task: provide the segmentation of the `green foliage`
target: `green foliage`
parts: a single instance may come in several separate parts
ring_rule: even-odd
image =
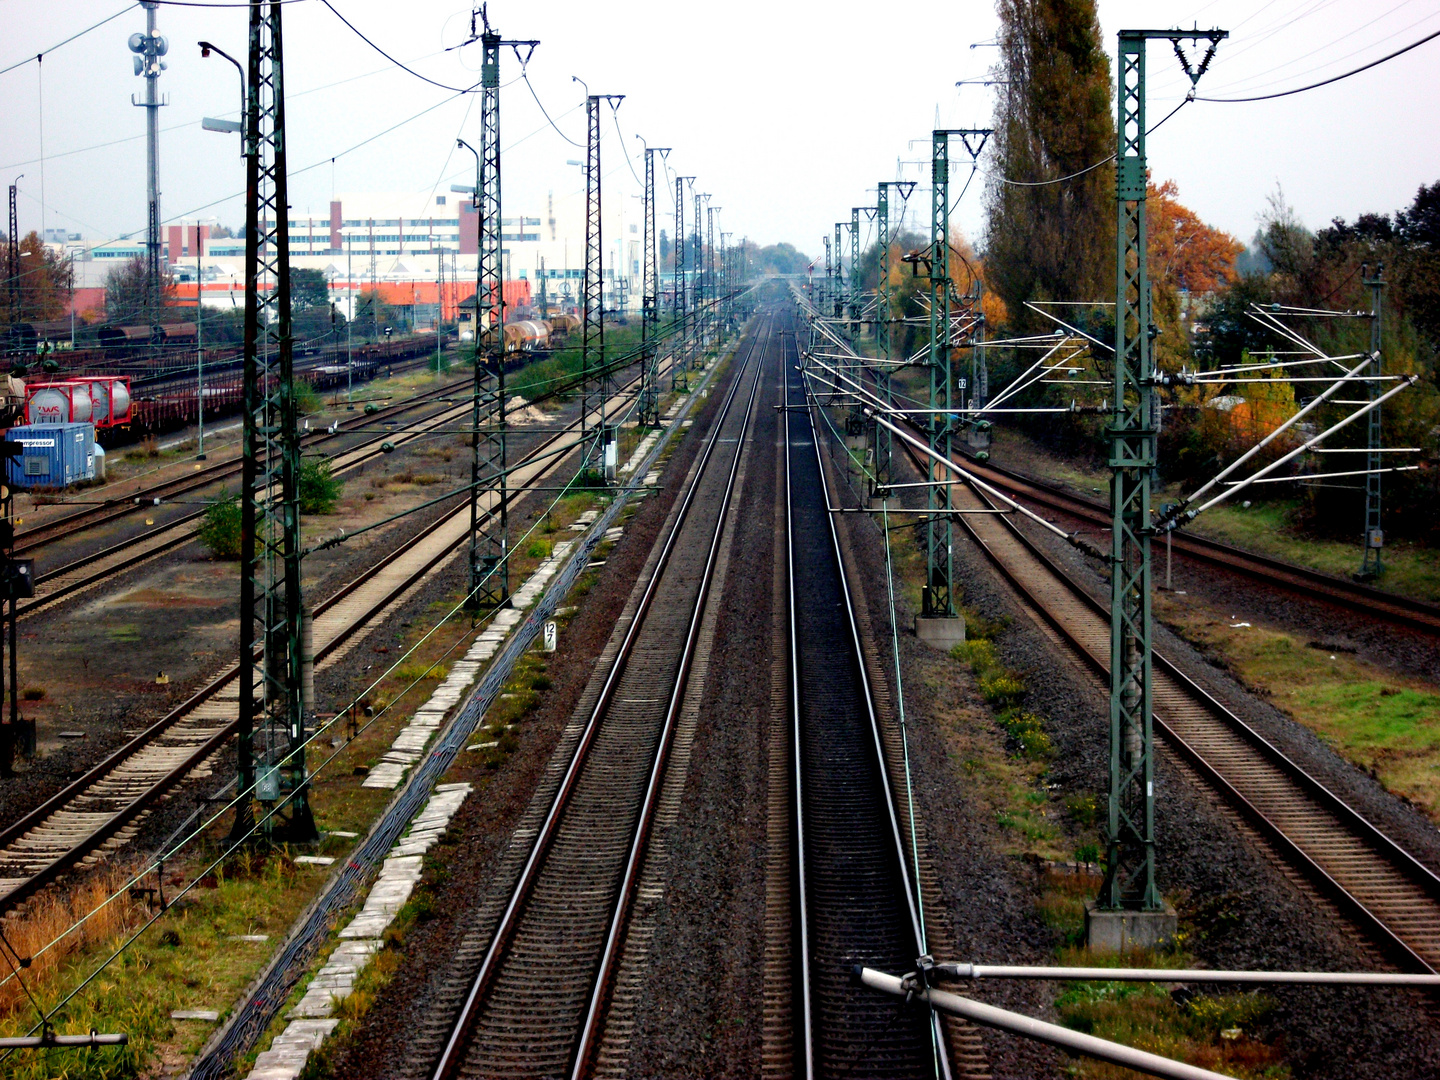
[[[1002,670],[992,670],[982,674],[980,678],[980,687],[982,695],[988,703],[1001,708],[1007,708],[1017,704],[1027,694],[1027,688],[1023,680],[1013,673]]]
[[[999,71],[996,77],[1006,82],[995,115],[995,176],[1030,182],[1050,180],[1090,169],[1115,151],[1111,71],[1104,49],[1095,0],[999,0]],[[1026,188],[991,180],[987,198],[988,234],[985,275],[1008,309],[1013,330],[1033,330],[1041,321],[1024,307],[1025,301],[1103,297],[1113,291],[1113,168],[1099,167],[1062,184]]]
[[[315,308],[329,308],[329,288],[323,272],[317,269],[292,269],[290,273],[292,311],[297,314]]]
[[[301,415],[312,415],[320,411],[323,407],[323,402],[320,395],[311,384],[302,380],[296,380],[294,384],[294,394],[297,412]]]
[[[214,557],[228,560],[239,559],[241,552],[241,509],[238,496],[229,496],[222,493],[211,501],[205,512],[198,530],[198,537]]]
[[[1015,740],[1023,756],[1033,758],[1045,757],[1054,752],[1054,745],[1048,734],[1044,731],[1043,720],[1036,714],[1017,709],[1004,712],[999,718],[1002,725],[1011,738]]]
[[[301,512],[308,514],[331,514],[343,490],[343,481],[334,476],[330,463],[327,459],[315,458],[301,461],[298,486]]]

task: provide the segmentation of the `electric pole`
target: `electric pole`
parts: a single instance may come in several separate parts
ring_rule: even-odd
[[[294,386],[282,44],[282,0],[250,6],[246,123],[247,187],[241,574],[240,596],[239,793],[233,839],[243,840],[251,830],[251,796],[278,809],[267,830],[271,836],[301,843],[319,838],[309,807],[304,745],[308,714],[313,714],[313,702],[303,690],[306,632],[300,578],[299,437]],[[254,722],[257,716],[262,721],[257,755]]]
[[[951,317],[951,300],[954,287],[949,268],[949,193],[950,137],[960,136],[973,159],[977,159],[991,131],[987,129],[932,130],[932,206],[931,219],[929,343],[930,392],[929,439],[931,450],[945,459],[950,458],[953,429],[952,412],[953,393],[958,389],[952,362],[958,337],[967,336],[973,343],[975,326],[971,304],[978,305],[978,278],[974,297],[967,293],[961,326],[957,327]],[[927,487],[929,517],[925,525],[927,573],[922,593],[922,620],[954,620],[957,616],[954,604],[953,583],[952,489],[948,484],[934,483],[948,478],[934,466],[929,469],[931,485]],[[947,648],[964,638],[944,625],[924,627],[928,638]]]
[[[1384,570],[1382,557],[1384,537],[1381,516],[1381,480],[1383,431],[1380,406],[1376,405],[1369,411],[1367,427],[1367,458],[1364,545],[1361,567],[1357,579],[1370,582],[1380,577]],[[1372,360],[1367,372],[1368,396],[1374,402],[1382,393],[1383,366],[1381,352],[1382,341],[1384,270],[1382,264],[1377,266],[1375,276],[1362,282],[1370,288],[1372,300],[1370,349]]]
[[[601,179],[600,112],[602,100],[617,108],[624,95],[587,95],[586,222],[586,247],[583,285],[582,370],[581,422],[582,440],[588,432],[592,369],[598,365],[601,369],[596,387],[600,412],[598,428],[601,447],[606,445],[606,411],[610,382],[608,375],[604,372],[602,190]]]
[[[674,251],[674,301],[675,323],[673,330],[675,354],[672,364],[672,392],[688,392],[688,364],[685,357],[687,345],[687,327],[686,250],[688,242],[685,232],[685,208],[684,185],[695,178],[677,176],[675,182],[676,222]]]
[[[1106,872],[1097,906],[1099,911],[1165,912],[1155,876],[1151,653],[1151,483],[1156,463],[1158,402],[1152,352],[1153,336],[1147,263],[1146,201],[1147,183],[1145,84],[1147,40],[1154,38],[1171,41],[1193,86],[1208,65],[1220,40],[1229,35],[1224,31],[1122,30],[1119,35],[1116,178],[1117,218],[1117,286],[1114,377],[1111,419],[1112,523],[1109,791],[1108,795]],[[1178,44],[1183,40],[1210,42],[1199,68],[1192,70]]]
[[[658,352],[660,275],[657,251],[654,154],[659,153],[664,161],[670,149],[645,147],[642,302],[642,378],[637,421],[643,427],[656,427],[659,422]]]
[[[702,368],[704,363],[706,323],[705,309],[707,286],[704,276],[704,255],[701,207],[702,198],[708,197],[694,190],[693,182],[691,187],[694,198],[694,254],[695,264],[693,274],[694,283],[692,304],[693,312],[692,326],[694,338],[694,348],[692,354],[692,365],[697,369]]]
[[[18,181],[25,174],[21,174],[9,185],[8,192],[9,228],[7,244],[7,269],[8,309],[9,319],[12,324],[22,321],[20,297],[20,266],[17,205]]]

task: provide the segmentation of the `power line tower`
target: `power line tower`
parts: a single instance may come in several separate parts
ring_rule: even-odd
[[[892,342],[888,276],[890,240],[889,189],[896,188],[902,202],[906,201],[915,185],[914,181],[880,181],[878,187],[876,215],[878,252],[875,328],[877,363],[873,371],[879,395],[888,405],[892,402],[891,387]],[[890,432],[877,423],[872,425],[874,480],[871,494],[873,498],[888,498],[890,485],[893,441]]]
[[[598,394],[598,405],[601,412],[599,428],[604,442],[605,411],[609,396],[610,380],[604,370],[603,281],[603,259],[600,119],[602,102],[608,102],[616,109],[625,95],[587,95],[586,222],[586,246],[582,309],[582,375],[581,418],[582,438],[589,432],[592,368],[599,366],[601,371],[594,389]]]
[[[695,178],[677,176],[675,182],[676,222],[674,250],[674,326],[675,356],[672,363],[672,391],[688,392],[688,364],[684,361],[687,347],[687,325],[686,250],[688,242],[685,232],[685,208],[684,185]]]
[[[694,197],[694,269],[692,279],[692,332],[693,336],[692,365],[697,370],[703,367],[706,344],[705,339],[706,322],[705,309],[707,287],[704,277],[704,257],[701,206],[701,200],[709,196],[695,191],[693,181],[690,186]]]
[[[950,137],[959,136],[973,160],[978,158],[992,130],[988,129],[941,129],[932,131],[932,196],[931,219],[929,343],[930,393],[929,440],[932,451],[944,458],[950,458],[953,423],[951,419],[952,396],[957,387],[952,364],[959,331],[973,340],[974,321],[963,317],[971,313],[965,309],[960,328],[951,319],[951,299],[955,287],[949,271],[949,195]],[[948,483],[927,487],[929,516],[925,525],[927,572],[922,594],[922,619],[956,619],[953,591],[952,497]],[[932,467],[930,479],[938,481],[948,478]]]
[[[1111,437],[1112,507],[1110,747],[1106,869],[1098,909],[1161,912],[1165,909],[1155,878],[1151,656],[1151,485],[1156,462],[1158,403],[1152,353],[1153,335],[1147,265],[1146,199],[1147,184],[1145,84],[1147,40],[1170,40],[1193,86],[1207,67],[1225,31],[1122,30],[1119,35],[1116,179],[1117,215],[1117,305]],[[1184,40],[1208,42],[1208,52],[1195,69],[1180,48]]]
[[[836,222],[834,228],[835,277],[832,301],[832,317],[838,320],[842,319],[844,314],[845,283],[842,238],[842,231],[848,228],[848,223]]]
[[[1383,429],[1380,406],[1376,405],[1369,411],[1367,427],[1367,459],[1365,517],[1362,563],[1357,578],[1363,581],[1376,580],[1383,572],[1383,541],[1381,483]],[[1373,359],[1366,373],[1368,392],[1371,401],[1375,401],[1382,393],[1383,364],[1381,354],[1382,337],[1384,273],[1382,264],[1377,266],[1375,276],[1362,282],[1371,289],[1372,298],[1370,351]]]
[[[250,6],[246,125],[247,180],[243,446],[241,506],[240,667],[238,761],[239,792],[233,838],[242,840],[251,830],[250,795],[279,809],[268,830],[272,836],[302,842],[319,838],[309,806],[304,744],[308,716],[313,713],[313,684],[306,683],[308,636],[301,592],[300,513],[298,491],[300,445],[294,384],[282,44],[282,0]]]
[[[863,208],[852,208],[852,216],[850,228],[851,248],[851,269],[850,286],[848,294],[848,309],[852,341],[857,342],[861,332],[859,305],[860,301],[859,289],[860,283],[858,270],[860,263],[860,216]]]
[[[507,44],[515,49],[522,66],[527,63],[538,41],[505,41],[489,24],[486,6],[480,8],[482,57],[480,149],[457,140],[477,157],[477,183],[473,199],[477,212],[477,284],[475,300],[472,417],[473,434],[470,503],[469,582],[468,604],[476,610],[504,606],[509,600],[508,531],[508,473],[504,338],[505,303],[502,226],[500,124],[500,52]],[[491,528],[482,531],[481,521],[488,508]],[[473,15],[471,42],[477,37]]]
[[[660,291],[656,227],[656,207],[654,155],[659,152],[664,162],[670,149],[645,147],[642,302],[642,382],[639,400],[638,421],[641,426],[658,426],[659,385],[658,380],[659,295]]]
[[[17,205],[18,181],[23,174],[8,186],[8,208],[7,271],[8,315],[11,323],[22,321],[20,306],[20,257],[19,253]]]
[[[707,205],[707,228],[706,253],[708,305],[706,311],[706,323],[708,327],[707,341],[718,353],[719,326],[718,311],[718,290],[714,219],[719,208]],[[708,193],[706,197],[708,205],[709,197]]]

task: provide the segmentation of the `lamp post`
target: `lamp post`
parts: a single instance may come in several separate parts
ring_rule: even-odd
[[[205,460],[203,416],[203,343],[202,339],[203,269],[198,217],[195,228],[197,268],[197,460]],[[236,59],[212,43],[204,40],[197,42],[203,59],[214,53],[229,61],[236,69],[240,79],[241,103],[240,116],[246,115],[245,69]],[[243,123],[239,121],[232,122],[207,117],[202,120],[202,127],[207,130],[229,133],[243,133]],[[242,135],[242,158],[248,155]]]

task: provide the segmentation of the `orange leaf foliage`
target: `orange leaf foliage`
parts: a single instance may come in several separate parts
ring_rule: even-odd
[[[1178,187],[1172,179],[1158,186],[1148,185],[1147,224],[1150,279],[1157,288],[1187,290],[1196,297],[1212,292],[1236,278],[1235,261],[1244,246],[1229,234],[1205,224],[1197,215],[1178,201]]]

